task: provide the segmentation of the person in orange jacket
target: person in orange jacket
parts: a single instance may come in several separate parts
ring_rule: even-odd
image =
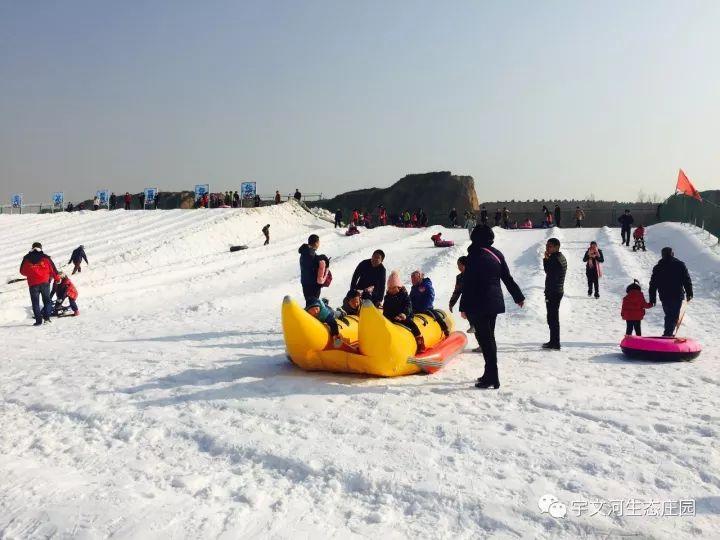
[[[32,243],[32,249],[23,259],[20,268],[20,274],[26,277],[29,289],[35,321],[34,326],[39,326],[43,324],[43,321],[50,322],[50,316],[52,312],[51,287],[50,282],[58,278],[58,272],[51,258],[42,252],[42,245],[38,242]],[[41,296],[43,301],[43,306],[41,310],[40,306],[40,300]]]
[[[62,271],[58,273],[58,278],[53,288],[53,292],[56,296],[54,310],[56,314],[59,308],[61,308],[65,298],[68,298],[71,310],[73,311],[73,316],[79,316],[79,309],[76,302],[78,295],[77,289],[67,275]]]

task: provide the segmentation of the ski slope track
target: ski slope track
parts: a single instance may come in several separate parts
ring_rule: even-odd
[[[508,312],[497,321],[501,390],[480,392],[471,385],[482,372],[482,357],[469,351],[435,375],[385,379],[302,372],[286,360],[280,324],[281,300],[286,293],[301,298],[297,249],[310,233],[320,234],[321,251],[332,258],[333,283],[326,295],[334,306],[340,304],[356,264],[380,247],[387,252],[386,268],[399,269],[408,285],[411,270],[421,268],[435,283],[438,307],[446,307],[454,284],[456,258],[467,251],[466,230],[377,228],[352,237],[292,203],[258,209],[87,212],[0,217],[0,278],[16,278],[20,259],[37,240],[60,266],[78,244],[84,244],[91,264],[73,279],[79,291],[80,316],[33,328],[26,284],[0,284],[0,538],[453,538],[720,538],[720,255],[716,240],[703,231],[674,223],[649,227],[647,253],[635,253],[620,245],[619,229],[496,230],[496,244],[528,299],[522,310],[507,298]],[[704,344],[700,358],[683,364],[624,361],[618,345],[624,331],[619,309],[626,285],[638,277],[646,294],[651,270],[665,244],[688,264],[696,289],[681,331]],[[543,353],[538,346],[547,340],[541,259],[545,241],[553,234],[561,239],[569,267],[561,312],[563,351]],[[695,517],[571,514],[572,501],[630,501],[696,501]],[[598,240],[606,258],[599,300],[587,297],[582,256],[590,240]],[[538,499],[548,492],[567,505],[568,516],[558,519],[538,509]],[[662,309],[650,309],[642,326],[646,336],[662,332]],[[436,230],[457,243],[450,249],[433,249],[429,237]],[[263,246],[261,226],[271,223],[271,245]],[[230,244],[248,244],[246,251],[228,253]]]

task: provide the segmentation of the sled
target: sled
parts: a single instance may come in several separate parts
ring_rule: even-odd
[[[74,313],[70,307],[71,306],[61,306],[54,308],[52,315],[50,316],[55,317],[67,317],[74,316]]]
[[[629,335],[624,337],[620,344],[623,353],[630,358],[649,361],[682,361],[691,360],[698,357],[702,350],[701,345],[692,339],[674,336],[666,337],[657,336],[653,337],[633,336]]]
[[[423,353],[408,358],[407,362],[417,366],[425,372],[431,374],[436,372],[446,366],[453,358],[464,350],[467,340],[465,333],[457,331],[451,333],[447,338],[434,347],[428,349]]]
[[[287,295],[282,304],[282,325],[287,354],[292,363],[305,370],[356,373],[388,377],[416,374],[431,369],[437,370],[441,368],[440,361],[448,361],[456,354],[464,349],[466,338],[462,333],[456,332],[447,337],[438,322],[426,316],[417,315],[413,318],[420,330],[427,348],[425,353],[417,355],[417,342],[409,329],[386,319],[370,300],[363,301],[359,316],[342,317],[337,320],[343,343],[341,347],[335,349],[327,326],[310,315]],[[437,310],[443,317],[449,331],[453,330],[453,321],[449,314]],[[407,362],[409,358],[419,358],[428,363],[424,369],[419,365]]]
[[[230,246],[229,252],[234,252],[248,249],[248,246],[246,245],[239,245],[237,246]]]
[[[434,242],[434,246],[442,248],[447,247],[451,247],[455,246],[454,241],[450,240],[440,240],[442,241]]]

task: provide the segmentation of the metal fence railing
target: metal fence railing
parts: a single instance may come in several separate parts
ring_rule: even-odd
[[[53,203],[35,203],[33,204],[22,205],[21,207],[17,207],[10,205],[0,205],[0,214],[27,214],[50,213],[64,211],[60,208],[54,207]]]

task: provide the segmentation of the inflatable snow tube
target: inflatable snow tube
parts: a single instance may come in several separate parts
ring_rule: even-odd
[[[697,357],[701,353],[702,349],[701,345],[695,341],[689,338],[673,337],[655,337],[625,336],[621,342],[620,346],[624,354],[630,358],[651,361],[676,361],[691,360]]]
[[[439,240],[441,241],[434,242],[435,247],[453,247],[454,245],[454,241],[450,240]]]
[[[357,229],[352,229],[354,230],[350,230],[346,231],[345,235],[348,236],[352,236],[360,233],[361,232]]]
[[[390,322],[368,299],[364,301],[359,315],[338,319],[340,333],[345,343],[340,349],[333,346],[328,327],[310,315],[290,297],[285,296],[282,307],[282,324],[287,353],[290,360],[300,368],[311,371],[323,371],[366,374],[385,377],[390,377],[437,371],[464,349],[467,339],[463,332],[452,332],[453,324],[452,318],[444,312],[446,324],[451,333],[447,338],[438,324],[431,316],[421,314],[413,318],[425,339],[426,350],[422,355],[416,355],[417,344],[415,338],[407,328]]]

